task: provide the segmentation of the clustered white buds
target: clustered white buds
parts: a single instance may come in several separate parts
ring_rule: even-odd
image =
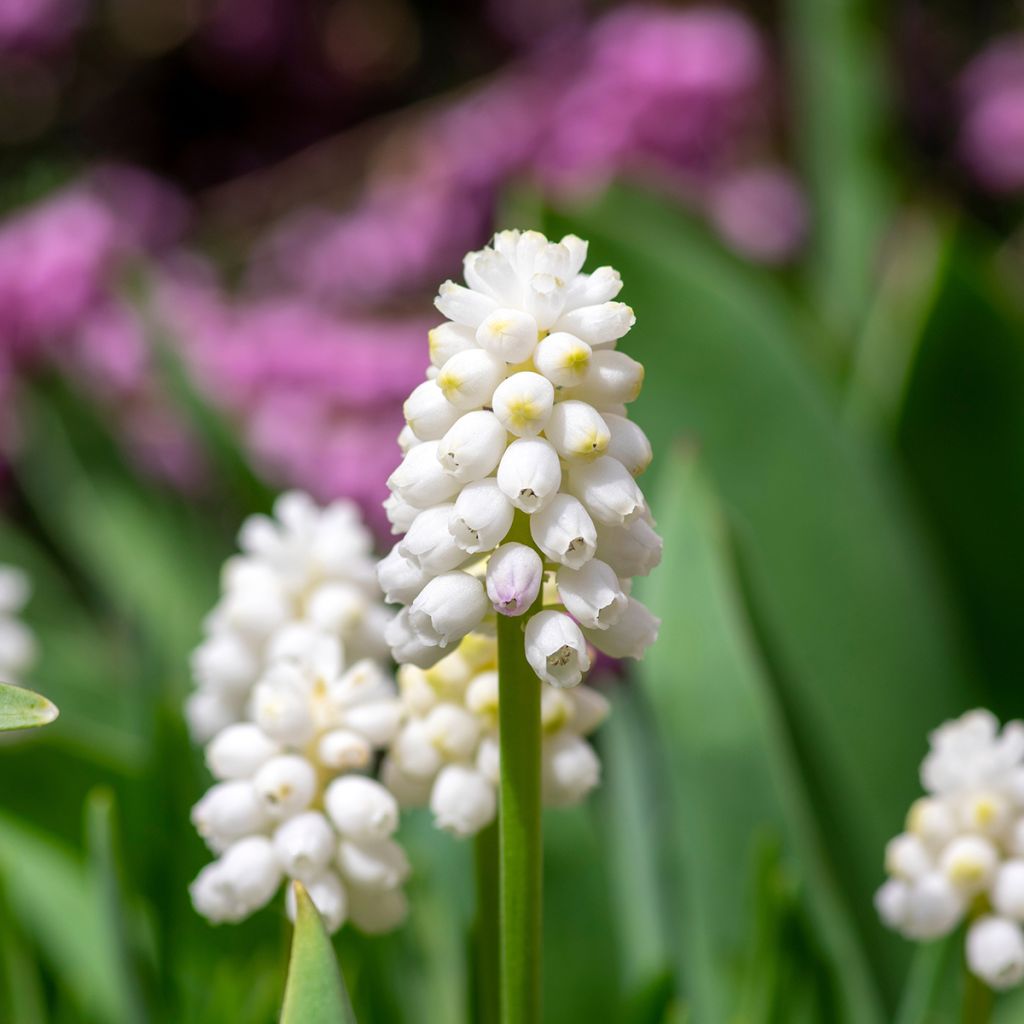
[[[1000,732],[998,720],[989,712],[979,708],[941,726],[930,735],[930,749],[921,766],[921,779],[927,794],[911,806],[904,831],[891,840],[886,849],[885,865],[889,878],[876,894],[876,907],[884,922],[910,939],[925,940],[946,935],[966,917],[971,919],[966,938],[966,959],[970,970],[992,988],[1006,990],[1024,979],[1024,723],[1012,720]]]
[[[276,500],[273,517],[255,515],[245,521],[238,537],[242,553],[228,560],[222,572],[222,596],[204,624],[205,638],[193,654],[192,669],[197,688],[187,703],[187,715],[194,738],[203,743],[227,725],[245,719],[252,689],[266,670],[291,627],[299,623],[338,640],[347,663],[366,657],[383,658],[388,654],[382,631],[392,616],[382,604],[376,580],[372,538],[353,503],[341,500],[321,509],[306,493],[288,492]]]
[[[630,594],[632,577],[648,573],[660,560],[661,542],[636,479],[651,461],[651,447],[642,430],[628,419],[626,405],[639,395],[643,366],[615,348],[636,320],[631,309],[615,299],[622,287],[618,273],[608,266],[582,273],[588,245],[572,234],[555,243],[536,231],[501,231],[491,245],[464,258],[465,287],[448,281],[441,288],[435,304],[448,319],[429,333],[431,368],[404,405],[407,426],[398,440],[405,456],[388,481],[391,495],[385,506],[395,534],[404,534],[378,568],[387,601],[404,605],[386,636],[396,661],[429,670],[472,631],[487,627],[496,615],[525,616],[526,659],[541,679],[559,688],[578,685],[590,663],[589,645],[616,657],[640,657],[657,635],[658,620]]]
[[[430,806],[437,826],[461,837],[473,835],[495,819],[499,776],[497,646],[493,638],[473,633],[464,638],[457,648],[427,670],[408,664],[399,669],[399,685],[405,722],[389,747],[382,769],[382,779],[404,806]],[[542,796],[548,806],[567,806],[580,802],[600,781],[600,761],[586,738],[604,720],[609,707],[601,693],[585,685],[569,691],[545,687],[542,692]]]
[[[15,567],[0,565],[0,682],[19,683],[35,661],[36,655],[36,641],[33,633],[20,617],[31,593],[31,586],[26,574]]]
[[[407,908],[402,886],[410,870],[405,854],[394,838],[399,816],[398,800],[371,774],[380,752],[394,742],[404,714],[392,678],[373,656],[387,651],[381,639],[388,617],[374,579],[369,538],[353,507],[340,502],[321,511],[306,495],[288,494],[276,504],[277,521],[255,516],[242,529],[243,557],[230,561],[225,572],[225,593],[209,621],[207,637],[196,656],[201,701],[219,702],[228,721],[214,731],[206,747],[206,762],[216,782],[192,809],[192,821],[217,859],[203,869],[190,887],[195,908],[213,922],[237,922],[267,904],[286,878],[303,882],[331,932],[347,921],[370,933],[391,930],[405,919]],[[193,726],[204,738],[219,719],[202,711],[198,728],[193,697]],[[290,885],[285,907],[295,915]]]

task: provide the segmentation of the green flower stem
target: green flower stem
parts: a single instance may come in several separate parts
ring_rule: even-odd
[[[991,989],[986,985],[969,970],[964,966],[964,987],[962,1013],[963,1024],[988,1024],[991,1019],[994,1000],[994,995]]]
[[[499,971],[499,905],[498,824],[494,822],[475,836],[474,849],[476,884],[476,912],[473,939],[472,1019],[479,1024],[500,1024]]]
[[[499,677],[500,789],[499,826],[500,902],[500,979],[502,1024],[539,1024],[541,1017],[542,839],[541,826],[541,683],[525,659],[524,626],[528,616],[542,608],[540,595],[526,616],[513,617],[497,616]],[[518,510],[507,540],[531,545],[528,518]]]

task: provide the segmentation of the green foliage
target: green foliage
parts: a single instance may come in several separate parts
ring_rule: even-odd
[[[296,905],[296,920],[280,1024],[356,1024],[356,1018],[351,1006],[333,948],[323,922],[303,886],[297,882],[293,882]]]
[[[54,721],[58,715],[58,708],[47,699],[29,690],[0,682],[0,732],[17,730],[42,726]]]

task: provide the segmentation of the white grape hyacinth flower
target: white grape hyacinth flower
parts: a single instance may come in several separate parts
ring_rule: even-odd
[[[0,682],[19,684],[32,667],[37,657],[37,646],[34,633],[22,620],[21,616],[31,594],[31,586],[28,576],[20,569],[6,565],[0,565]]]
[[[380,775],[404,807],[430,806],[436,826],[459,837],[473,836],[496,818],[499,775],[497,647],[495,638],[472,633],[438,663],[424,670],[408,664],[399,669],[399,686],[404,715],[401,728],[390,745]],[[567,806],[579,803],[600,782],[600,761],[586,738],[603,722],[609,708],[606,699],[596,690],[585,685],[561,691],[546,686],[542,692],[542,797],[547,806]]]
[[[287,653],[271,664],[255,688],[251,706],[252,720],[232,723],[217,733],[206,747],[206,762],[217,781],[192,809],[192,822],[217,859],[203,869],[190,888],[196,910],[215,923],[239,921],[267,904],[286,879],[302,881],[331,932],[348,920],[367,933],[389,930],[405,920],[405,898],[401,888],[410,871],[404,851],[394,839],[399,817],[398,801],[384,785],[362,773],[372,770],[378,752],[393,743],[404,713],[391,677],[370,658],[343,669],[340,642],[335,636],[315,633],[306,623],[296,623],[282,636]],[[286,896],[286,910],[294,916],[293,897]]]
[[[987,985],[998,990],[1014,987],[1024,980],[1024,722],[1010,721],[1001,729],[993,713],[979,708],[945,723],[930,734],[930,749],[921,764],[921,781],[927,793],[910,807],[904,831],[889,841],[884,855],[888,878],[876,895],[875,905],[884,923],[909,939],[923,941],[945,936],[967,919],[966,960],[969,969]]]
[[[321,507],[304,492],[288,492],[277,498],[273,516],[254,515],[245,521],[238,536],[241,553],[229,559],[223,568],[221,596],[204,623],[205,636],[191,658],[196,688],[186,707],[192,736],[200,743],[208,740],[227,725],[245,719],[255,682],[264,675],[283,634],[299,623],[337,639],[348,664],[367,657],[384,660],[389,653],[383,634],[392,616],[385,606],[375,574],[374,543],[355,505],[343,500]]]
[[[583,273],[588,244],[572,234],[555,243],[536,231],[501,231],[489,247],[465,256],[463,285],[445,281],[434,303],[447,320],[429,333],[430,370],[405,403],[406,426],[398,442],[405,456],[388,481],[391,496],[385,505],[394,533],[402,536],[379,566],[379,580],[389,602],[404,606],[386,634],[395,661],[427,670],[451,653],[467,633],[492,629],[497,615],[522,616],[524,653],[539,678],[559,688],[578,686],[589,666],[591,646],[614,657],[640,657],[657,636],[658,620],[630,594],[632,578],[649,573],[659,562],[662,545],[636,477],[650,464],[651,447],[641,428],[628,419],[627,406],[641,392],[643,366],[616,348],[636,321],[632,310],[616,299],[623,282],[610,266]]]

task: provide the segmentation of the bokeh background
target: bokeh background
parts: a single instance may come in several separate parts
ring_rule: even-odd
[[[402,399],[423,374],[434,290],[495,227],[520,226],[589,237],[593,261],[618,267],[638,318],[628,350],[647,365],[646,391],[634,408],[657,453],[644,483],[666,541],[665,562],[644,587],[665,626],[648,662],[605,681],[616,709],[598,737],[606,783],[586,807],[547,815],[546,1009],[550,1022],[954,1021],[958,942],[914,950],[881,930],[871,906],[885,844],[914,796],[928,729],[978,703],[1019,716],[1024,648],[1024,11],[1018,3],[788,0],[694,6],[512,0],[442,4],[400,0],[0,0],[0,559],[30,572],[35,592],[26,612],[41,652],[29,682],[62,707],[56,725],[0,748],[0,1020],[16,1022],[270,1022],[279,1004],[290,927],[277,905],[240,926],[212,929],[190,909],[186,886],[206,857],[187,819],[207,780],[182,718],[189,659],[239,522],[285,485],[358,500],[387,548],[383,481],[396,463]],[[337,948],[363,1021],[466,1021],[468,931],[472,915],[471,851],[413,815],[403,829],[416,869],[409,926],[387,939],[342,934]],[[1024,1012],[1009,995],[1000,1020]]]

